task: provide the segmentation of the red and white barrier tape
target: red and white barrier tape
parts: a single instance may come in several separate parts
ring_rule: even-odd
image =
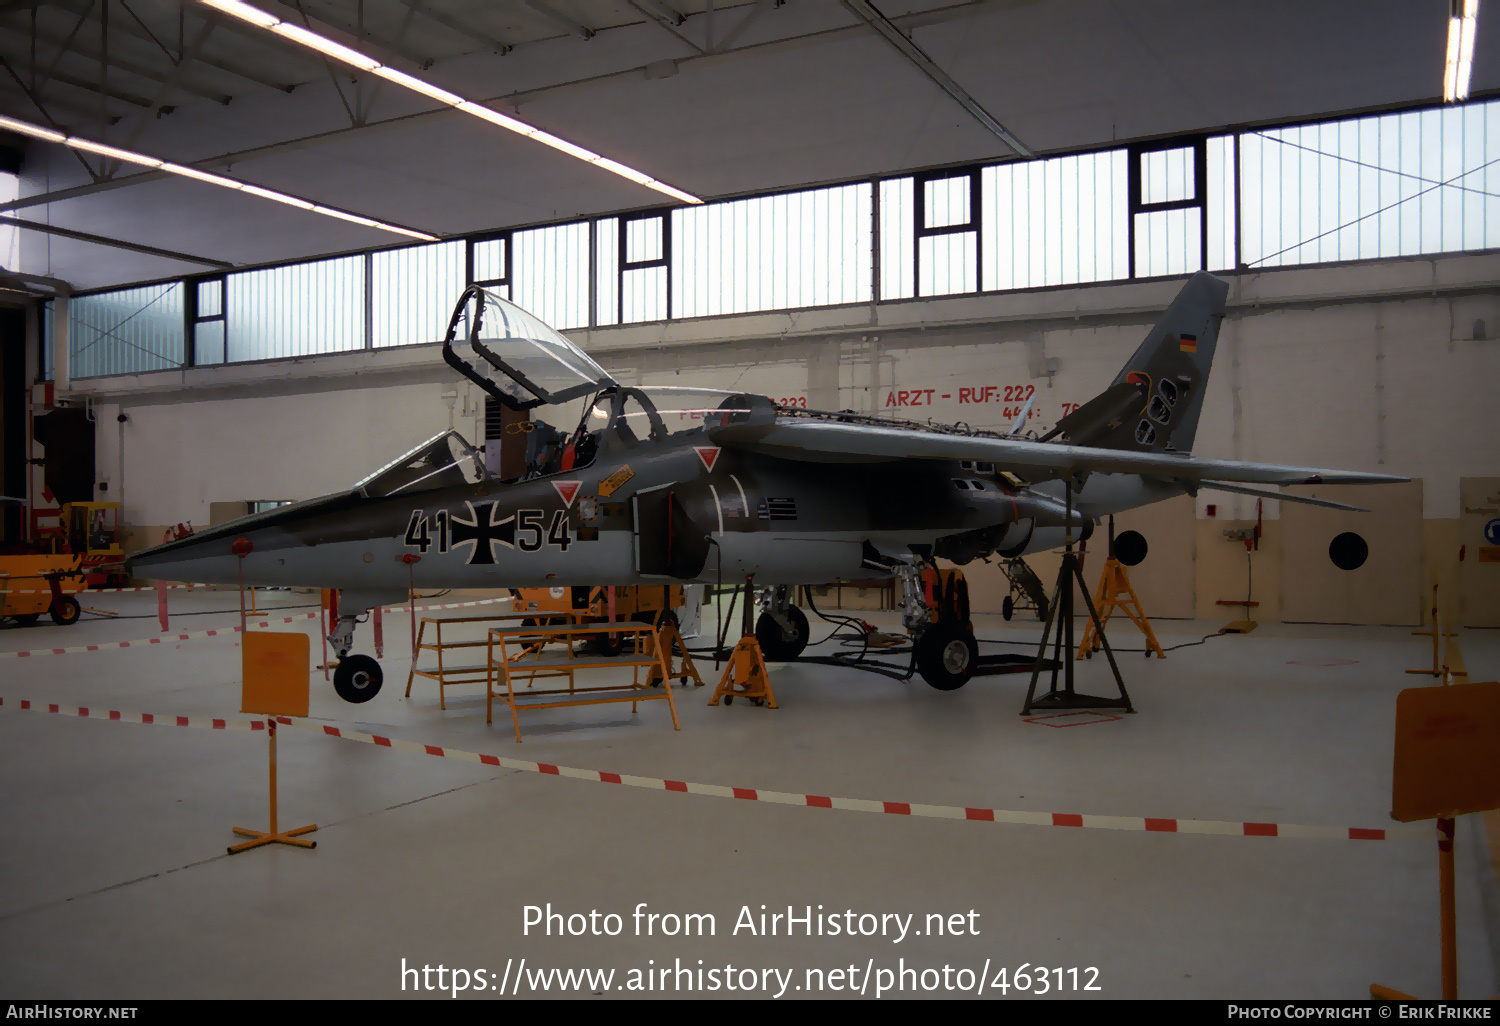
[[[277,723],[328,736],[403,751],[522,771],[662,791],[795,806],[918,817],[1029,825],[1149,832],[1322,840],[1424,840],[1432,838],[1431,826],[1424,824],[1371,828],[1053,813],[854,799],[669,780],[548,764],[469,752],[360,732],[317,722],[277,716]],[[73,717],[234,730],[264,730],[265,722],[100,711],[0,697],[0,705]]]
[[[415,607],[416,612],[470,607],[503,601],[512,601],[511,596],[503,596],[472,601],[437,605]],[[409,608],[406,602],[382,607],[383,609],[393,611],[403,611]]]
[[[90,588],[86,587],[80,591],[67,593],[75,595],[86,595],[108,593],[156,591],[156,585],[113,588]],[[172,590],[202,588],[209,588],[215,586],[206,584],[171,584],[163,586],[165,590]],[[4,594],[50,594],[50,589],[41,589],[37,590],[7,590]]]
[[[231,720],[224,718],[212,718],[97,710],[86,707],[64,707],[54,703],[36,703],[29,700],[12,700],[8,703],[19,710],[51,713],[76,718],[88,718],[124,722],[241,731],[262,731],[266,729],[266,720]],[[0,707],[7,705],[7,700],[0,697]]]
[[[165,642],[186,640],[239,633],[243,628],[235,626],[174,635],[163,635],[137,640],[57,648],[22,651],[0,652],[0,658],[17,657],[28,657],[96,651],[161,644]],[[247,626],[268,627],[278,623],[282,624],[319,617],[318,611],[282,618],[256,622]]]
[[[172,635],[162,635],[138,640],[34,650],[0,652],[0,659],[14,657],[19,658],[127,648],[161,644],[170,641],[179,641],[240,633],[241,627],[236,626]],[[246,626],[260,628],[320,617],[320,612],[311,612],[283,618],[255,622]],[[418,607],[419,612],[423,611],[469,607],[497,601],[510,601],[506,598],[486,599],[470,602]],[[404,605],[383,607],[387,609],[406,609]]]

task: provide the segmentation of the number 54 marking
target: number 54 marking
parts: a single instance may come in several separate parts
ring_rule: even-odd
[[[565,553],[571,542],[565,511],[559,510],[555,511],[544,536],[543,522],[545,517],[545,510],[520,510],[517,514],[516,545],[521,551],[532,552],[540,550],[544,544],[557,548]],[[523,532],[530,533],[530,539],[523,537]]]

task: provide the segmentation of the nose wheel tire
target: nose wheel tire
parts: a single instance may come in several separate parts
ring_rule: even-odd
[[[359,704],[368,701],[377,695],[383,682],[383,672],[375,659],[366,655],[349,655],[338,663],[333,674],[333,682],[337,694],[347,702]]]
[[[978,660],[977,643],[972,633],[958,627],[940,623],[925,632],[916,643],[917,666],[924,680],[935,689],[949,691],[963,687],[970,679]]]
[[[762,613],[756,623],[756,635],[764,658],[769,661],[789,661],[797,658],[805,648],[810,636],[810,629],[805,614],[796,606],[788,606],[786,614],[795,631],[793,638],[787,638],[782,626],[768,613]]]

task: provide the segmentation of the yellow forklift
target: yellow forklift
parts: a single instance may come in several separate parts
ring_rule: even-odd
[[[49,613],[54,624],[69,625],[79,620],[81,609],[75,595],[82,591],[85,585],[80,556],[72,554],[51,555],[41,554],[0,555],[0,618],[8,618],[22,625],[34,625],[43,613]]]
[[[120,504],[113,502],[75,502],[62,504],[59,511],[59,527],[50,531],[53,554],[78,556],[85,583],[97,587],[120,586],[125,583],[123,559],[124,555],[119,524]]]

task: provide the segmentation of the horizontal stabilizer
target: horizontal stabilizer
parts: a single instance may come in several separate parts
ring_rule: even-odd
[[[1353,512],[1369,512],[1368,509],[1336,501],[1307,496],[1251,488],[1214,481],[1204,480],[1197,483],[1200,488],[1229,492],[1282,501],[1294,502]]]

